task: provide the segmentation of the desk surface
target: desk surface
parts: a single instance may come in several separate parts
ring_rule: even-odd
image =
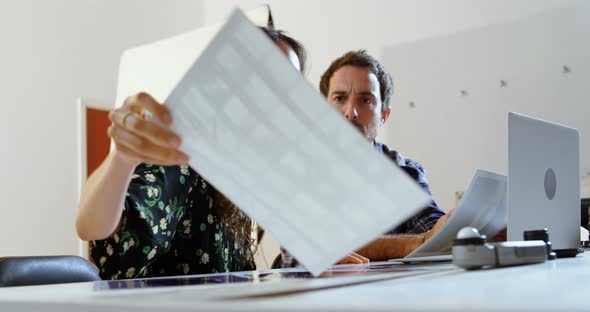
[[[132,280],[112,282],[81,283],[26,287],[0,288],[0,311],[112,311],[116,310],[133,311],[190,311],[201,310],[208,311],[231,310],[245,311],[310,310],[379,310],[390,311],[395,309],[416,311],[447,310],[590,310],[587,282],[590,283],[590,256],[582,254],[575,258],[559,259],[540,264],[474,271],[466,271],[449,264],[408,265],[393,263],[372,263],[370,267],[335,266],[330,277],[312,279],[303,271],[294,269],[181,277],[182,284],[192,280],[204,280],[213,284],[174,286],[170,278]],[[157,284],[160,287],[143,287]],[[123,288],[131,285],[138,288]]]

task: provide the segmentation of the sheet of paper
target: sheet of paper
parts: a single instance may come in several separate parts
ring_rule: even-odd
[[[507,222],[507,177],[505,176],[481,170],[477,170],[470,184],[461,201],[459,206],[439,231],[421,246],[408,255],[406,258],[428,257],[442,255],[447,255],[451,253],[452,243],[460,229],[467,226],[471,226],[477,228],[480,233],[490,238],[499,233],[502,229],[506,228]]]
[[[125,50],[122,54],[119,67],[116,99],[114,105],[115,109],[122,106],[125,99],[139,92],[147,92],[161,103],[166,99],[194,62],[219,30],[224,24],[213,24],[201,27],[185,33]],[[246,16],[257,25],[266,26],[270,12],[268,5],[262,5],[246,12]],[[111,143],[111,148],[114,148],[114,143]]]
[[[344,256],[409,218],[430,201],[430,197],[409,177],[390,160],[382,155],[328,104],[325,100],[291,64],[275,45],[237,9],[229,20],[176,87],[166,102],[172,112],[174,121],[173,129],[183,137],[182,149],[191,156],[190,165],[267,231],[316,276]]]

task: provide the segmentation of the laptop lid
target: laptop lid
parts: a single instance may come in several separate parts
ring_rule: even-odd
[[[549,230],[550,239],[555,250],[577,248],[580,244],[580,143],[578,131],[568,127],[523,115],[510,112],[508,119],[509,144],[508,175],[508,240],[523,240],[523,231],[546,228]]]

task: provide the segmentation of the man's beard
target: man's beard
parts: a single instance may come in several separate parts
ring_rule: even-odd
[[[374,141],[377,135],[377,131],[378,127],[376,122],[372,122],[367,126],[366,127],[351,120],[351,124],[365,137],[370,141]]]

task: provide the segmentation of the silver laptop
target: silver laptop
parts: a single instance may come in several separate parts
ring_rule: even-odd
[[[554,250],[577,250],[580,244],[580,145],[578,130],[568,127],[538,119],[515,113],[509,113],[508,124],[509,135],[508,184],[508,240],[523,240],[523,231],[547,228],[549,232],[549,236]]]

